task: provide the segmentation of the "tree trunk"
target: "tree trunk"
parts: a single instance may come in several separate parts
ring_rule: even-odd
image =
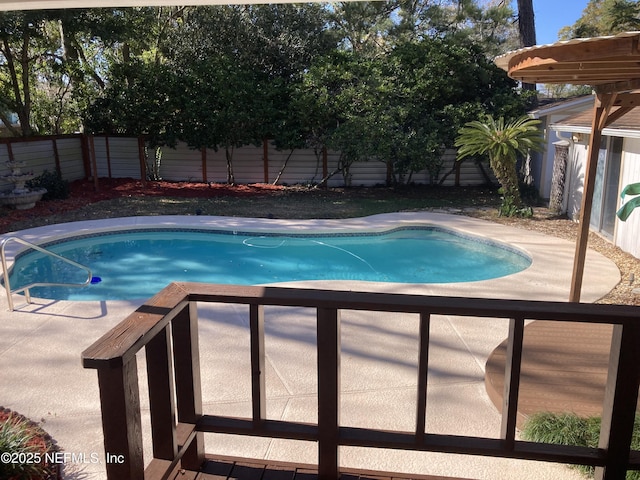
[[[29,78],[29,60],[27,47],[29,43],[29,34],[25,31],[22,41],[22,51],[17,59],[14,55],[13,51],[9,42],[6,38],[2,40],[3,44],[2,53],[5,58],[5,64],[9,73],[14,97],[13,102],[5,102],[6,107],[15,111],[18,117],[20,125],[20,134],[25,137],[33,135],[33,131],[31,125],[31,111],[30,113],[31,102]],[[6,125],[10,131],[16,132],[16,129],[10,125]],[[19,65],[22,76],[18,75],[17,63]]]
[[[563,213],[564,208],[563,207],[564,189],[566,176],[566,171],[569,148],[568,142],[562,142],[555,143],[555,148],[553,169],[549,208],[553,212],[557,214]]]
[[[515,163],[503,158],[490,158],[490,165],[501,186],[503,200],[500,212],[505,216],[511,216],[517,213],[523,206],[518,183],[518,177]]]
[[[520,46],[522,48],[536,45],[536,39],[535,22],[533,6],[533,0],[517,0],[518,14],[518,26]],[[536,90],[536,85],[523,83],[522,88],[525,90]]]
[[[227,144],[225,150],[226,161],[227,171],[227,184],[231,185],[235,185],[235,180],[232,161],[233,161],[234,146]]]

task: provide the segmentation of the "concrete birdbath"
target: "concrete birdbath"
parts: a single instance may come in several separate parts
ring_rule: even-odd
[[[24,161],[8,161],[4,163],[10,169],[11,173],[0,177],[14,184],[14,188],[11,192],[0,193],[0,205],[6,205],[12,208],[23,210],[35,207],[36,202],[40,200],[47,190],[43,188],[32,190],[26,187],[26,182],[36,177],[32,172],[22,172],[22,168],[26,165]]]

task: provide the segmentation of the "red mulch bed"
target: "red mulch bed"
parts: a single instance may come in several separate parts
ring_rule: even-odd
[[[98,179],[98,191],[93,181],[84,181],[71,182],[71,198],[87,200],[87,203],[114,198],[135,196],[191,197],[189,198],[204,197],[229,196],[245,197],[262,194],[272,193],[283,189],[282,186],[267,184],[235,185],[208,183],[153,181],[142,181],[128,178],[112,179]]]
[[[161,197],[204,198],[228,196],[243,197],[272,194],[284,190],[282,186],[267,184],[235,185],[208,183],[153,181],[142,181],[129,178],[121,178],[115,179],[101,178],[96,185],[93,181],[85,180],[70,182],[70,195],[68,199],[38,202],[35,207],[27,210],[13,210],[0,217],[0,232],[9,225],[26,217],[48,216],[57,213],[62,213],[81,208],[88,204],[100,201],[123,197],[154,196]]]

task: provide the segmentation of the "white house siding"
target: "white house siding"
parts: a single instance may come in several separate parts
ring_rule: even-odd
[[[563,140],[567,140],[567,135],[562,135],[554,130],[547,128],[547,125],[557,123],[568,116],[565,114],[561,115],[551,115],[545,120],[548,122],[544,125],[545,139],[545,149],[542,153],[542,160],[541,164],[532,166],[538,171],[533,174],[536,179],[536,183],[539,187],[539,193],[541,197],[546,199],[550,198],[555,155],[555,147],[554,143]]]
[[[553,172],[553,167],[555,152],[554,143],[561,139],[562,135],[558,134],[556,131],[549,127],[575,114],[593,109],[594,96],[584,96],[547,105],[528,113],[533,117],[542,121],[540,126],[543,130],[545,138],[544,150],[541,152],[532,152],[532,172],[534,183],[538,188],[539,195],[543,198],[549,198],[551,193],[551,183]]]
[[[574,143],[573,147],[570,151],[567,165],[563,203],[566,209],[567,215],[570,219],[578,220],[580,215],[581,205],[583,193],[583,184],[585,176],[585,170],[587,162],[587,152],[588,144],[581,142],[579,143]],[[588,141],[587,137],[584,141]]]
[[[615,244],[625,251],[630,253],[636,257],[640,258],[640,209],[636,209],[629,217],[626,222],[617,221]],[[620,186],[622,190],[627,184],[640,182],[640,138],[626,138],[624,144],[624,151],[622,163],[621,178]]]

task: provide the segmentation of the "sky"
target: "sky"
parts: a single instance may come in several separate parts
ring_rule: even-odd
[[[580,16],[590,0],[533,0],[533,4],[536,28],[536,39],[538,45],[552,43],[558,40],[558,32],[562,27],[573,25]],[[517,2],[513,0],[512,3],[514,11],[517,11]]]

